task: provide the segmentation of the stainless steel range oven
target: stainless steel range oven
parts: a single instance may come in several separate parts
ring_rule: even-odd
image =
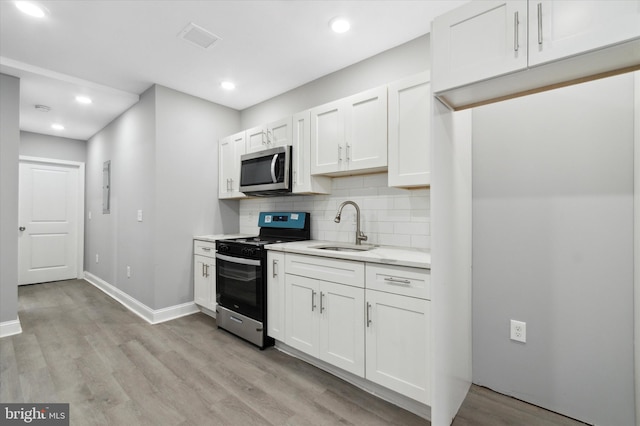
[[[261,212],[259,216],[260,233],[255,237],[220,240],[216,241],[216,266],[217,310],[216,321],[218,326],[258,346],[262,349],[273,344],[273,340],[267,336],[266,314],[267,304],[267,285],[266,268],[267,254],[266,245],[274,243],[305,240],[310,239],[310,214],[303,212]]]

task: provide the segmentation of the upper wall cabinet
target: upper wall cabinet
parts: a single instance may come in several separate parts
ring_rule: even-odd
[[[242,132],[220,139],[219,144],[219,192],[218,199],[241,198],[247,197],[243,193],[239,191],[240,175],[240,156],[245,153],[245,132]]]
[[[438,92],[473,82],[527,68],[527,19],[527,0],[516,1],[473,1],[438,18],[433,23],[433,49],[434,53],[433,76],[434,91]]]
[[[424,72],[390,84],[388,88],[388,182],[389,186],[406,188],[426,186],[430,185],[430,167],[431,157],[430,140],[431,94],[429,72]]]
[[[248,153],[260,151],[278,146],[288,145],[292,144],[292,125],[291,116],[263,126],[255,127],[246,131],[245,135],[246,141],[246,149]]]
[[[311,109],[311,174],[341,175],[382,171],[387,169],[387,90],[386,86],[370,90],[336,101]]]
[[[461,109],[521,95],[640,68],[640,0],[575,1],[563,0],[509,0],[505,1],[473,1],[435,19],[432,26],[433,78],[433,90],[437,97],[454,109]]]
[[[293,164],[292,171],[292,179],[293,183],[292,192],[300,194],[305,193],[326,194],[330,193],[331,187],[331,178],[323,176],[313,176],[310,174],[311,162],[310,138],[311,134],[310,125],[310,110],[294,114],[292,121],[292,160]]]

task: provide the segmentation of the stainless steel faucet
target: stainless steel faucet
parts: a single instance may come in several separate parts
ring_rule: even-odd
[[[367,241],[368,237],[360,230],[360,211],[359,207],[355,202],[351,201],[345,201],[339,206],[338,211],[333,221],[340,224],[342,210],[348,203],[354,206],[356,210],[357,218],[355,242],[356,245],[361,245],[361,241]]]

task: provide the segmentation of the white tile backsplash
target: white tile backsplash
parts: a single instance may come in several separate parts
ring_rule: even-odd
[[[333,221],[340,203],[347,200],[355,201],[361,208],[361,229],[369,238],[367,243],[427,249],[430,248],[430,189],[408,190],[387,187],[387,173],[360,176],[338,177],[332,180],[332,195],[299,195],[279,197],[244,199],[240,201],[240,233],[257,234],[259,230],[257,224],[259,211],[305,211],[311,213],[311,239],[347,242],[355,242],[356,216],[354,206],[345,206],[342,216],[342,221],[338,224]]]

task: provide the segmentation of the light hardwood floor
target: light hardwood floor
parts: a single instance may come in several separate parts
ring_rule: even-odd
[[[71,425],[335,425],[428,425],[427,421],[358,389],[331,375],[272,348],[262,351],[215,327],[214,320],[203,314],[196,314],[157,325],[150,325],[86,282],[81,279],[19,287],[19,315],[23,330],[21,334],[0,339],[0,402],[69,402]],[[453,425],[582,425],[577,422],[481,388],[473,386]]]

